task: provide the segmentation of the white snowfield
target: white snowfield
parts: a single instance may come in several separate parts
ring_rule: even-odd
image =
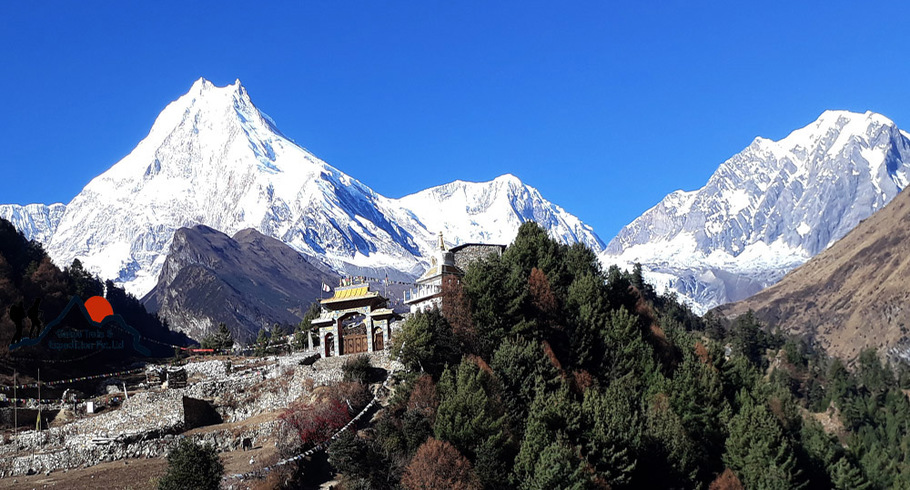
[[[12,216],[14,224],[25,234],[44,243],[55,263],[64,267],[78,257],[89,270],[125,286],[128,291],[141,297],[155,286],[176,229],[202,224],[231,235],[248,227],[283,241],[303,254],[319,259],[339,272],[402,279],[419,275],[426,267],[440,230],[450,244],[475,242],[510,243],[522,221],[533,219],[547,228],[554,237],[565,242],[583,242],[599,252],[605,245],[588,225],[542,198],[539,192],[510,174],[485,183],[454,182],[398,199],[390,199],[331,166],[284,136],[270,118],[256,108],[239,80],[223,88],[199,78],[189,92],[167,106],[158,117],[146,138],[129,154],[91,182],[67,205],[0,206],[0,216]]]
[[[664,290],[672,290],[699,313],[726,302],[741,300],[778,281],[783,275],[834,243],[875,211],[882,208],[907,185],[910,174],[910,140],[889,118],[873,113],[860,114],[844,111],[826,111],[814,122],[778,141],[756,138],[751,145],[722,164],[704,187],[695,191],[672,193],[620,231],[601,255],[602,262],[627,267],[636,262],[642,263],[646,277]]]

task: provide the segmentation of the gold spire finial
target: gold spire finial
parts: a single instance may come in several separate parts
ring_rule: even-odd
[[[445,244],[443,238],[443,233],[440,231],[438,235],[438,239],[439,249],[443,251],[447,250],[446,249]]]

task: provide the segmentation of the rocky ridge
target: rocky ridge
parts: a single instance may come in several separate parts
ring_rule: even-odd
[[[252,229],[242,230],[232,237],[202,225],[191,228],[181,228],[176,231],[156,287],[142,300],[148,311],[154,311],[168,322],[170,328],[181,331],[193,338],[202,339],[222,322],[228,326],[235,340],[242,343],[252,342],[261,328],[275,324],[296,325],[302,318],[313,300],[320,298],[322,284],[337,284],[338,276],[323,267],[319,267],[285,244]]]

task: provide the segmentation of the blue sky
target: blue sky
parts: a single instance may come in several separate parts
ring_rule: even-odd
[[[778,2],[736,7],[735,2],[339,2],[92,2],[0,2],[0,93],[4,93],[0,123],[0,203],[68,202],[88,181],[121,159],[146,135],[158,113],[202,75],[220,86],[241,78],[256,105],[275,119],[281,131],[321,158],[387,196],[396,197],[457,179],[481,181],[511,172],[595,228],[605,243],[622,227],[673,190],[700,188],[719,164],[760,136],[778,139],[812,121],[827,108],[883,112],[901,127],[910,127],[910,115],[907,7],[906,3]]]

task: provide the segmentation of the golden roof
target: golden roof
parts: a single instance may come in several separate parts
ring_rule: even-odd
[[[338,290],[336,288],[335,293],[332,299],[348,299],[361,296],[366,295],[369,289],[367,285],[358,287]]]
[[[369,284],[364,284],[353,287],[335,288],[333,297],[321,300],[321,303],[326,303],[360,299],[378,297],[380,293],[372,291],[369,291]]]

